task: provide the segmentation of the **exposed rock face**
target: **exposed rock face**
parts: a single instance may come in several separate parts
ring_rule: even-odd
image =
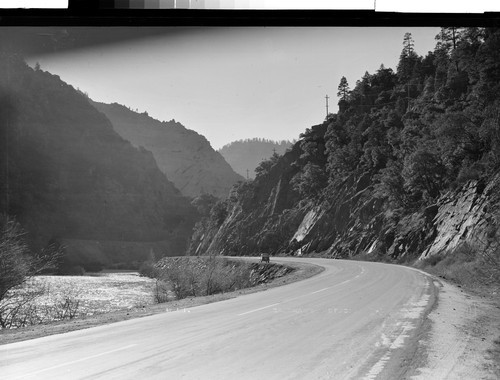
[[[150,117],[145,113],[140,114],[116,103],[108,104],[93,102],[94,106],[108,117],[117,133],[137,147],[141,146],[152,152],[160,169],[176,186],[186,196],[195,197],[205,193],[221,197],[227,197],[230,187],[243,178],[235,172],[219,153],[213,150],[206,138],[194,131],[187,129],[181,124],[175,121],[161,122]]]
[[[190,254],[219,253],[233,255],[240,255],[251,254],[259,251],[273,250],[279,247],[284,236],[288,236],[299,224],[303,215],[304,210],[297,210],[292,213],[287,213],[298,201],[298,196],[291,188],[290,181],[297,170],[291,165],[300,152],[296,149],[284,155],[280,161],[272,168],[268,174],[253,182],[242,183],[235,191],[226,203],[227,215],[220,225],[214,220],[207,220],[200,222],[194,233],[189,250]]]
[[[496,175],[488,184],[476,181],[472,181],[459,191],[448,194],[440,200],[437,214],[433,221],[433,227],[435,231],[435,236],[428,249],[422,253],[421,258],[451,251],[464,242],[485,247],[489,245],[491,237],[495,235],[498,228],[495,217],[498,213],[499,207],[500,175]]]
[[[373,197],[368,174],[358,178],[350,177],[337,186],[337,192],[332,198],[317,203],[313,201],[301,202],[299,196],[293,189],[290,182],[297,170],[292,164],[300,155],[300,148],[295,145],[292,150],[284,155],[267,175],[247,184],[249,196],[240,194],[239,201],[228,206],[229,210],[227,217],[220,226],[211,225],[206,221],[199,224],[193,237],[190,249],[191,254],[218,253],[233,255],[246,255],[264,251],[275,253],[284,252],[295,255],[307,254],[314,252],[331,257],[347,257],[367,251],[377,239],[382,229],[381,203]]]
[[[273,280],[284,276],[294,271],[294,269],[287,266],[274,263],[252,263],[250,266],[252,270],[251,276],[253,284],[258,284],[267,283]]]
[[[321,252],[330,257],[347,257],[359,254],[368,250],[373,245],[381,230],[381,202],[374,198],[367,173],[359,178],[350,177],[337,186],[335,196],[319,205],[312,204],[312,208],[305,216],[299,228],[292,239],[293,243],[297,242],[300,247],[298,253]]]
[[[486,184],[476,181],[469,182],[463,187],[444,195],[435,204],[401,217],[385,207],[382,201],[375,196],[372,176],[368,173],[350,177],[332,188],[331,195],[320,200],[301,201],[289,182],[297,170],[292,163],[301,155],[299,146],[295,146],[292,150],[284,155],[271,169],[268,174],[242,186],[231,203],[227,204],[227,216],[218,226],[206,220],[199,224],[195,230],[190,248],[191,254],[220,253],[230,255],[250,255],[258,252],[285,253],[296,255],[314,254],[329,257],[345,258],[362,254],[372,256],[374,260],[398,259],[403,261],[451,252],[464,242],[486,248],[489,244],[489,237],[497,227],[495,217],[498,213],[500,201],[500,174],[494,177]]]
[[[91,105],[88,98],[50,73],[30,68],[17,56],[2,56],[0,60],[0,131],[6,147],[2,155],[2,195],[0,211],[15,217],[27,231],[33,247],[40,248],[50,241],[73,242],[67,245],[76,258],[84,253],[103,263],[113,262],[114,258],[100,242],[115,242],[112,246],[119,246],[119,242],[162,242],[162,250],[156,253],[176,255],[184,253],[197,215],[195,210],[158,168],[151,152],[135,148],[114,131],[108,119]]]

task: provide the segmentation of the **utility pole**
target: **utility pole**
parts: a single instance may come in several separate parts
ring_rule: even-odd
[[[248,181],[249,178],[249,169],[246,169],[246,177]]]
[[[326,102],[326,117],[327,119],[329,114],[328,107],[328,102],[329,96],[327,95],[325,96]]]

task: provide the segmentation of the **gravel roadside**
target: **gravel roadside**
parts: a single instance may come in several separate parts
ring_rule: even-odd
[[[500,303],[493,298],[467,292],[462,288],[432,276],[434,285],[438,290],[437,301],[435,306],[427,316],[425,331],[420,337],[416,354],[404,379],[418,380],[463,379],[500,379]]]

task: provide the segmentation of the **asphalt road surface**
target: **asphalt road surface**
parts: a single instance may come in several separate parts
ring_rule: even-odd
[[[306,280],[220,302],[43,338],[0,346],[0,379],[257,379],[353,379],[400,378],[407,374],[405,366],[415,347],[423,315],[433,301],[433,281],[417,271],[403,267],[376,263],[319,259],[294,259],[324,266],[326,270],[318,275]]]

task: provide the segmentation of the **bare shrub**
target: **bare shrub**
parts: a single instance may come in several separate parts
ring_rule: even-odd
[[[491,247],[478,253],[479,261],[479,266],[484,282],[488,285],[492,285],[500,287],[500,246],[499,242],[495,242],[495,246]]]
[[[43,280],[37,281],[38,277],[26,282],[23,286],[12,291],[11,295],[0,304],[0,313],[2,316],[2,323],[1,328],[19,328],[55,321],[77,318],[81,301],[80,296],[81,290],[73,285],[60,289],[53,295],[45,284]]]
[[[453,281],[459,284],[472,288],[487,286],[500,286],[500,244],[496,241],[492,241],[489,245],[483,243],[473,244],[465,242],[452,251],[443,254],[435,255],[423,260],[418,266],[423,269],[431,273]]]
[[[35,299],[43,294],[43,290],[37,289],[25,289],[24,284],[30,279],[46,270],[54,268],[62,253],[61,249],[55,246],[51,246],[37,253],[31,253],[24,238],[24,233],[18,224],[4,215],[0,215],[0,328],[7,328],[20,327],[31,324],[38,312],[37,308],[33,303]]]
[[[500,286],[500,232],[498,227],[500,223],[498,222],[499,217],[498,215],[492,220],[494,220],[490,227],[490,229],[487,233],[486,239],[488,240],[487,248],[481,251],[480,254],[481,261],[485,270],[485,273],[489,281],[497,284],[495,285]]]
[[[425,267],[429,266],[433,267],[443,260],[445,256],[442,254],[437,254],[424,258],[420,264],[420,267]]]
[[[156,281],[154,291],[154,298],[156,303],[163,303],[168,302],[169,298],[169,294],[170,288],[169,284],[163,280],[160,279],[156,279]]]
[[[57,320],[71,319],[75,318],[78,314],[79,307],[81,301],[79,297],[80,292],[80,288],[71,287],[67,287],[62,291],[61,291],[53,302],[54,310],[54,314],[52,319]]]
[[[181,299],[189,297],[202,296],[231,291],[251,286],[251,269],[248,263],[232,261],[215,256],[207,257],[187,257],[169,258],[158,265],[157,274],[159,280],[164,282],[170,284],[172,292],[175,294],[176,299]],[[154,298],[164,293],[157,290]]]
[[[197,281],[196,276],[196,270],[195,266],[190,264],[187,258],[183,259],[180,258],[169,261],[161,270],[158,274],[158,278],[163,281],[171,284],[174,293],[177,299],[182,299],[191,296],[196,296]]]
[[[231,291],[252,286],[251,273],[251,268],[247,263],[239,262],[232,262],[229,260],[213,256],[208,259],[207,268],[201,278],[200,284],[205,288],[205,295],[220,293]]]
[[[31,288],[26,286],[12,291],[0,303],[0,326],[2,329],[7,328],[18,328],[41,323],[45,320],[43,316],[40,315],[40,310],[35,301],[45,293],[45,288]]]

